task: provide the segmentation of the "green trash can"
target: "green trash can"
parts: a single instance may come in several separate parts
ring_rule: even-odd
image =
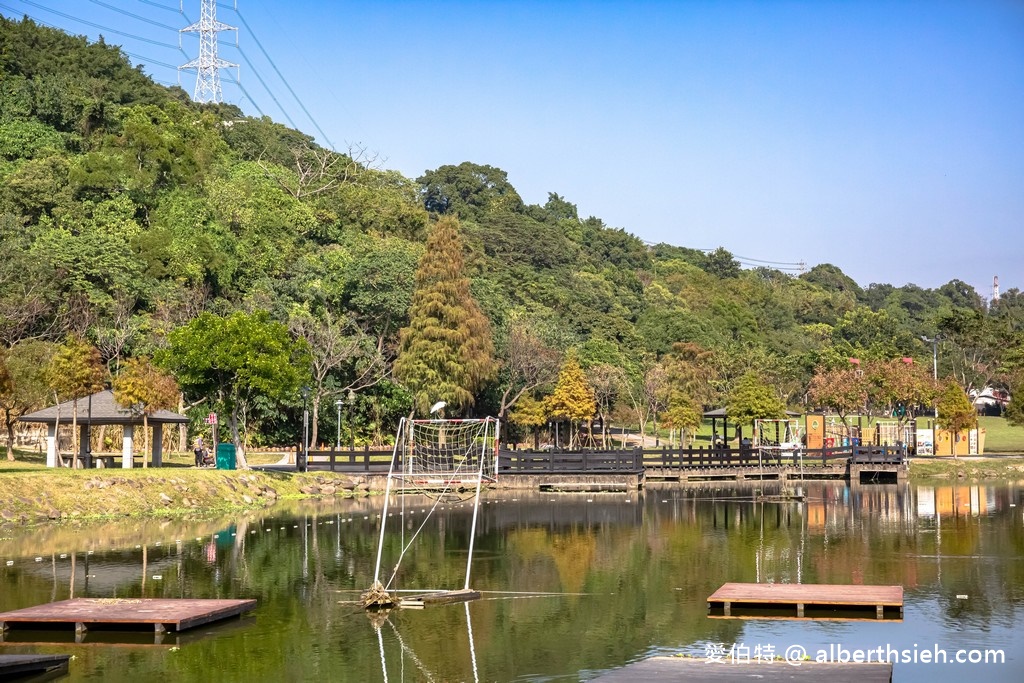
[[[234,444],[230,443],[218,443],[216,449],[216,469],[221,470],[232,470],[236,469],[236,448]]]

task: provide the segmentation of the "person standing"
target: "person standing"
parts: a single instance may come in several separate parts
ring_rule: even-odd
[[[202,437],[197,437],[194,448],[195,464],[196,467],[202,467],[203,465],[204,455],[205,449]]]

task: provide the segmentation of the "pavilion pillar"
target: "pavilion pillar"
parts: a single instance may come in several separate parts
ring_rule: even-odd
[[[47,447],[46,454],[46,466],[52,468],[57,467],[57,447],[56,424],[47,424],[47,432],[46,443]]]
[[[123,439],[122,460],[122,468],[127,469],[131,469],[133,465],[133,461],[132,457],[133,451],[133,434],[134,430],[133,425],[125,424],[123,429],[124,433]]]
[[[89,425],[85,424],[79,424],[79,455],[84,456],[90,451],[90,444],[89,442],[91,429]]]
[[[153,441],[152,450],[152,457],[151,464],[155,467],[162,467],[162,423],[156,423],[152,425],[152,437]]]

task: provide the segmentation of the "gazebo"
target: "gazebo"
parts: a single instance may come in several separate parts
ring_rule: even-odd
[[[78,457],[88,463],[91,457],[90,444],[91,427],[95,425],[116,425],[123,427],[122,468],[133,467],[133,446],[134,428],[144,425],[142,414],[131,410],[117,403],[111,390],[105,390],[77,400],[77,422],[80,436]],[[47,425],[47,467],[58,467],[57,448],[57,423],[71,424],[74,401],[70,400],[21,417],[22,422],[42,424]],[[188,424],[189,418],[167,410],[158,410],[147,417],[146,421],[153,429],[151,460],[153,466],[158,467],[162,465],[162,432],[164,424]]]
[[[712,444],[714,445],[718,434],[717,427],[717,422],[720,418],[723,422],[722,433],[723,441],[728,443],[728,421],[727,410],[725,407],[716,409],[705,411],[703,417],[712,419]],[[786,417],[799,417],[800,413],[793,412],[786,410]],[[742,438],[742,424],[738,428],[737,438]]]

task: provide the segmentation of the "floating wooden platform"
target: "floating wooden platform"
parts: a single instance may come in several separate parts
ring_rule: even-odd
[[[255,608],[257,600],[215,599],[155,599],[80,598],[45,604],[0,614],[0,632],[10,628],[73,627],[77,633],[92,628],[136,628],[151,625],[156,632],[181,631],[212,622],[237,616]]]
[[[447,604],[467,602],[480,599],[481,595],[479,592],[471,589],[464,589],[462,590],[434,592],[400,599],[399,603],[402,608],[411,607],[413,608]]]
[[[660,683],[664,681],[720,681],[755,680],[761,683],[787,682],[792,683],[815,683],[824,680],[834,683],[892,683],[892,665],[887,663],[829,663],[803,662],[797,667],[784,661],[736,662],[677,657],[654,657],[624,667],[590,680],[602,683]]]
[[[20,679],[32,676],[64,674],[68,671],[68,662],[71,655],[0,655],[0,681]]]
[[[727,617],[746,616],[750,617],[781,616],[816,619],[825,618],[840,618],[847,619],[864,618],[864,612],[873,613],[876,619],[903,619],[903,586],[808,584],[748,583],[726,583],[707,599],[709,615]],[[765,608],[795,608],[795,615],[770,615],[758,614],[756,610]]]

